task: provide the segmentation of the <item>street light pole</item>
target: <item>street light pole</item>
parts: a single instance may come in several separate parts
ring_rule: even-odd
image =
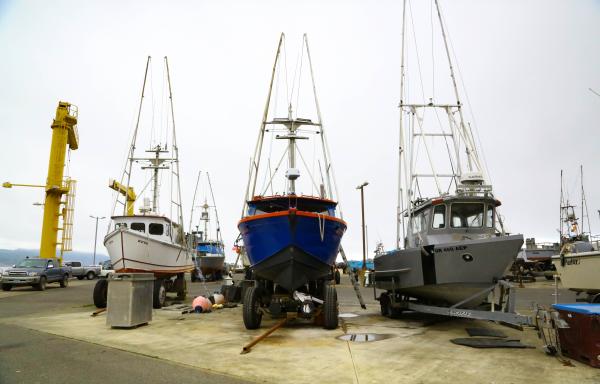
[[[360,189],[361,193],[361,202],[362,224],[362,237],[363,263],[362,265],[363,277],[366,270],[366,241],[365,234],[366,236],[365,226],[365,222],[364,199],[364,187],[368,185],[368,182],[364,182],[355,189]]]
[[[92,265],[95,265],[96,259],[96,252],[97,240],[98,222],[100,219],[104,219],[106,217],[101,217],[90,215],[91,218],[95,219],[95,233],[94,244],[93,261]]]

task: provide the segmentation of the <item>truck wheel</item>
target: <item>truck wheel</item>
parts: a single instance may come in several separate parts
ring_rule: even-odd
[[[95,285],[93,292],[93,297],[94,305],[98,308],[107,308],[107,298],[108,284],[108,280],[104,279],[99,279]]]
[[[323,318],[324,328],[329,330],[338,328],[338,305],[337,292],[334,286],[327,285],[325,288],[325,292],[323,313],[324,317]]]
[[[34,286],[36,290],[43,291],[46,289],[46,281],[47,281],[45,276],[41,276],[39,282]]]
[[[10,291],[12,289],[12,285],[8,284],[2,284],[2,290],[5,291]]]
[[[162,308],[165,304],[166,298],[166,288],[163,279],[157,279],[154,281],[153,298],[153,308],[158,309]]]
[[[89,271],[86,275],[87,280],[93,280],[95,277],[96,276],[94,272],[93,271]]]
[[[86,277],[84,276],[77,276],[78,281],[79,280],[82,280]]]
[[[338,285],[340,284],[341,280],[341,276],[339,270],[336,269],[334,275],[335,284]]]
[[[64,279],[60,281],[60,287],[63,288],[67,287],[69,283],[69,275],[67,274],[65,274],[63,278]]]
[[[261,323],[262,317],[262,312],[260,309],[260,290],[256,287],[248,287],[245,292],[243,304],[243,319],[245,327],[250,330],[259,328]]]

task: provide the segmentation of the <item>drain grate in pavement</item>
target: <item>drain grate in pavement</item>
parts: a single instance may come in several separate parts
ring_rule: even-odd
[[[350,333],[337,337],[337,339],[345,341],[356,342],[372,342],[387,339],[394,337],[394,335],[388,334],[363,333],[362,333]]]

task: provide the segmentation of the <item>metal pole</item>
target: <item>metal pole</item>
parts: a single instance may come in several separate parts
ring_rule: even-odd
[[[363,262],[362,267],[363,275],[366,270],[366,248],[365,227],[365,223],[364,200],[364,187],[368,185],[368,181],[363,183],[356,188],[361,190],[361,203],[362,225],[362,240]]]
[[[96,263],[96,256],[97,242],[98,222],[100,219],[104,219],[106,217],[101,217],[90,215],[91,218],[95,219],[95,233],[94,244],[93,261],[92,265],[95,265]]]

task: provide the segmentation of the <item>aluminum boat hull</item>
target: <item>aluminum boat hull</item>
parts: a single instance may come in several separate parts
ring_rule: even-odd
[[[464,307],[473,307],[482,303],[488,294],[472,297],[486,288],[492,286],[495,282],[503,277],[515,259],[523,243],[523,235],[510,235],[480,239],[445,243],[391,251],[374,258],[376,288],[391,290],[395,289],[400,293],[417,299],[421,301],[438,305],[453,305],[470,298],[468,302],[464,303]]]

